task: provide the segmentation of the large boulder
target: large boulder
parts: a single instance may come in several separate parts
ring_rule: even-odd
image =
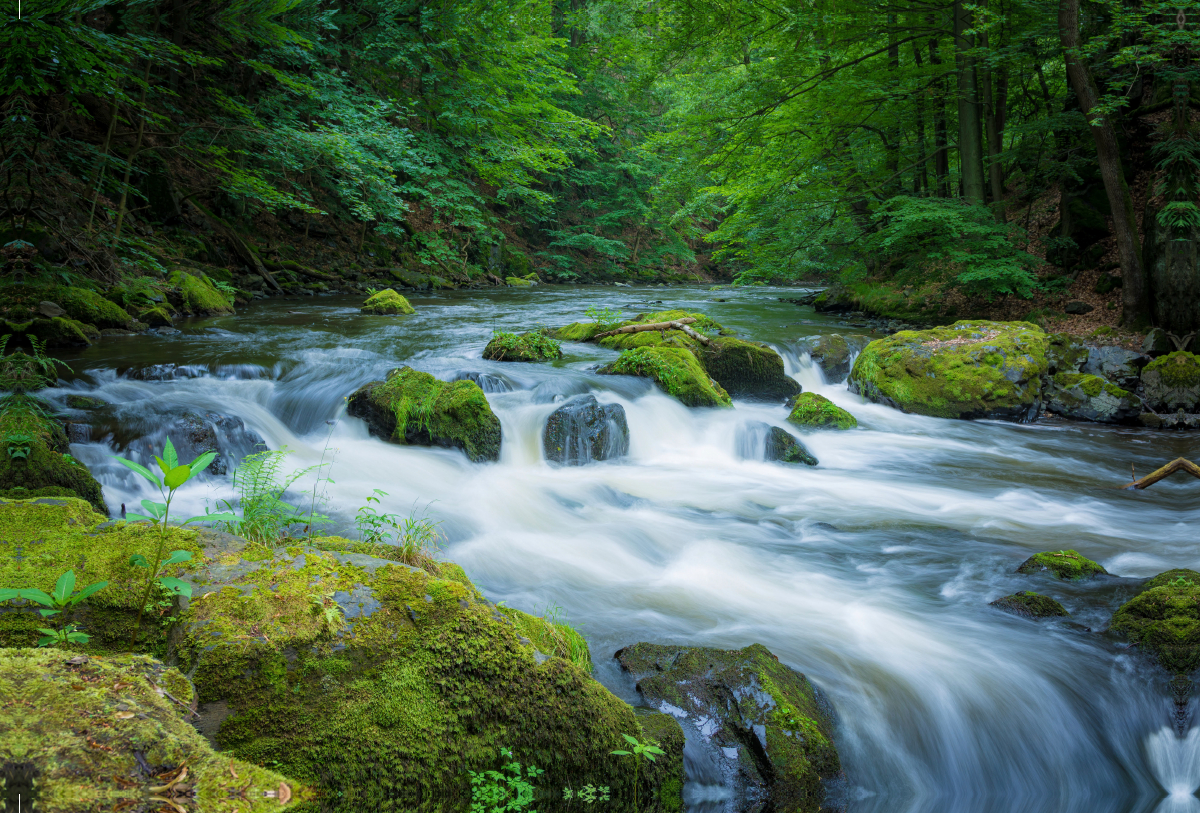
[[[201,730],[230,758],[272,768],[322,793],[326,811],[416,809],[435,798],[449,809],[466,809],[470,796],[468,772],[500,768],[506,746],[523,766],[535,765],[546,772],[537,785],[555,789],[603,783],[610,786],[614,802],[628,807],[633,798],[634,763],[610,752],[625,747],[624,735],[657,740],[667,755],[638,771],[638,797],[646,810],[678,811],[681,803],[683,734],[667,715],[640,716],[591,677],[586,642],[566,626],[489,603],[458,567],[400,547],[324,537],[275,548],[220,532],[168,529],[165,548],[188,550],[194,558],[166,570],[193,586],[190,601],[154,594],[156,613],[144,621],[139,641],[192,678]],[[147,573],[128,564],[131,554],[152,555],[159,538],[156,529],[106,522],[79,499],[0,503],[0,584],[50,590],[59,574],[73,566],[81,586],[102,579],[110,583],[68,619],[94,635],[85,648],[102,655],[127,648]],[[47,623],[26,606],[0,603],[0,645],[19,645]],[[37,542],[37,556],[26,553]]]
[[[1177,351],[1155,359],[1142,370],[1141,377],[1144,401],[1149,408],[1157,412],[1174,412],[1181,409],[1186,413],[1197,412],[1200,401],[1200,357],[1184,351]]]
[[[960,321],[949,327],[922,331],[902,331],[887,338],[871,342],[860,354],[850,374],[850,389],[869,399],[909,412],[936,417],[1030,421],[1039,413],[1041,380],[1048,370],[1048,337],[1038,326],[1023,322]]]
[[[535,362],[562,358],[563,354],[559,342],[540,331],[536,331],[519,334],[497,331],[483,350],[483,359],[499,361]]]
[[[1032,591],[1020,591],[1012,595],[1006,596],[990,602],[993,607],[1022,617],[1031,618],[1064,617],[1069,615],[1059,602],[1052,598]]]
[[[1135,421],[1143,411],[1141,399],[1100,376],[1075,373],[1059,373],[1048,380],[1043,392],[1046,410],[1073,419],[1109,423],[1127,423]]]
[[[347,414],[363,419],[371,433],[392,443],[462,449],[472,462],[499,460],[501,440],[501,426],[479,385],[467,380],[445,382],[406,366],[390,371],[385,381],[368,382],[348,397]]]
[[[813,363],[821,369],[826,381],[830,383],[839,383],[845,380],[850,372],[852,359],[870,342],[866,337],[857,335],[828,334],[801,339],[798,343],[798,349],[803,353],[808,353]]]
[[[1113,616],[1110,629],[1125,635],[1170,672],[1187,675],[1200,667],[1200,573],[1185,568],[1163,572],[1147,582],[1142,592],[1121,606]]]
[[[719,383],[711,379],[692,352],[685,348],[661,346],[644,346],[622,352],[618,359],[598,370],[598,374],[627,375],[650,378],[666,393],[675,397],[687,406],[698,407],[732,406],[729,396]]]
[[[168,283],[172,288],[170,295],[173,303],[180,311],[200,316],[233,314],[234,309],[230,298],[216,288],[212,280],[204,274],[181,268],[172,273],[168,279]]]
[[[59,305],[71,319],[84,323],[92,324],[99,328],[109,328],[130,329],[134,320],[124,309],[91,290],[74,287],[60,286],[47,293],[47,297],[55,304]]]
[[[615,653],[620,665],[636,679],[637,691],[650,706],[674,716],[696,736],[690,742],[706,753],[707,760],[721,767],[726,786],[734,790],[736,810],[819,811],[825,795],[824,781],[840,776],[840,762],[832,740],[832,725],[828,709],[803,675],[785,666],[763,646],[756,644],[737,651],[640,643]]]
[[[1091,579],[1108,574],[1102,566],[1073,550],[1038,552],[1026,560],[1018,567],[1018,572],[1024,574],[1048,573],[1062,580],[1079,581]]]
[[[856,428],[858,424],[854,416],[825,397],[815,393],[805,392],[794,398],[787,420],[798,427],[809,429],[830,429],[843,430]]]
[[[795,380],[786,375],[783,361],[776,351],[766,345],[729,337],[713,337],[707,345],[698,343],[696,354],[708,375],[712,378],[733,397],[761,400],[782,401],[801,392],[801,387]]]
[[[404,296],[391,289],[387,288],[373,294],[366,299],[360,309],[362,313],[373,315],[404,315],[413,314],[417,311]]]
[[[0,649],[0,754],[0,780],[15,812],[19,793],[23,810],[83,813],[98,810],[194,809],[208,813],[233,813],[239,810],[284,811],[312,797],[311,791],[278,773],[215,750],[188,722],[195,699],[189,682],[180,672],[142,654],[112,654],[101,659],[75,656],[60,649]]]
[[[590,462],[612,459],[626,455],[629,449],[629,431],[624,409],[620,404],[600,404],[592,394],[572,398],[549,416],[543,434],[544,453],[549,461],[564,465],[584,465]]]
[[[1116,345],[1088,346],[1088,356],[1081,369],[1082,373],[1103,377],[1124,390],[1132,391],[1137,388],[1142,370],[1152,360],[1149,355]]]

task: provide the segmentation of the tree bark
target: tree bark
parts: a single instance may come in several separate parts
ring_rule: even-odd
[[[993,209],[997,221],[1001,223],[1005,222],[1003,168],[1000,158],[1003,148],[1003,114],[1000,110],[1001,93],[992,86],[1006,83],[1006,70],[1002,65],[994,74],[990,71],[982,71],[984,122],[987,145],[987,165]],[[985,48],[990,44],[985,36],[983,44]]]
[[[934,173],[936,185],[936,192],[939,197],[946,198],[950,196],[949,183],[949,163],[947,122],[945,111],[946,83],[943,75],[934,82],[933,91],[934,153]],[[931,64],[936,67],[942,65],[937,38],[931,38],[928,43]]]
[[[982,166],[983,154],[980,121],[980,115],[975,60],[968,53],[975,45],[964,33],[973,26],[973,13],[966,9],[961,0],[956,0],[953,7],[957,82],[958,87],[959,151],[963,198],[981,204],[985,203],[985,190]]]
[[[1122,487],[1126,490],[1139,490],[1147,487],[1178,471],[1185,471],[1200,479],[1200,467],[1185,458],[1177,458],[1146,476],[1135,480]]]
[[[927,91],[915,95],[915,117],[917,152],[917,164],[914,171],[913,186],[914,194],[920,195],[928,189],[928,178],[926,138],[925,127],[925,98]],[[923,67],[921,51],[919,46],[915,40],[913,46],[914,61],[919,70]]]
[[[1080,1],[1076,0],[1060,0],[1058,20],[1068,80],[1079,101],[1080,108],[1089,124],[1097,152],[1097,159],[1112,213],[1113,226],[1122,273],[1122,321],[1126,326],[1139,327],[1149,324],[1149,308],[1142,254],[1132,196],[1125,179],[1115,126],[1110,118],[1092,114],[1099,97],[1096,85],[1078,51]]]

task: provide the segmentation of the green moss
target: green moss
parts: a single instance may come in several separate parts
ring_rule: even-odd
[[[143,310],[139,315],[139,321],[154,327],[164,326],[169,327],[174,325],[170,313],[164,307],[154,307]]]
[[[588,674],[592,673],[592,664],[589,647],[582,635],[567,623],[557,621],[552,617],[534,616],[512,608],[503,607],[499,610],[513,625],[520,635],[530,640],[536,649],[547,655],[563,658],[573,663]]]
[[[999,418],[1030,421],[1035,414],[1042,378],[1048,370],[1046,333],[1032,324],[1016,322],[961,321],[950,327],[923,331],[901,331],[888,338],[871,342],[858,357],[850,374],[851,389],[874,401],[885,403],[908,412],[946,418]]]
[[[1123,634],[1158,661],[1167,671],[1186,675],[1200,668],[1200,573],[1191,570],[1179,569],[1160,574],[1146,584],[1144,591],[1120,607],[1113,617],[1111,629]]]
[[[176,289],[181,311],[202,315],[230,314],[234,312],[230,300],[222,293],[215,288],[207,276],[197,276],[182,270],[176,270],[168,279],[168,284]]]
[[[60,425],[45,415],[45,405],[30,396],[15,394],[5,399],[0,414],[0,495],[16,498],[57,495],[77,496],[90,502],[98,511],[107,512],[100,485],[83,465],[64,456],[70,446]]]
[[[1062,617],[1069,615],[1059,602],[1048,596],[1042,595],[1032,591],[1020,591],[1018,593],[995,600],[990,605],[1017,615],[1033,618]]]
[[[1177,389],[1192,389],[1200,387],[1200,357],[1184,351],[1177,351],[1160,357],[1147,364],[1142,373],[1143,380],[1156,375],[1166,387]]]
[[[508,276],[505,281],[507,285],[514,287],[529,287],[533,285],[534,281],[514,276]]]
[[[412,314],[417,311],[404,296],[391,289],[385,289],[370,296],[360,308],[363,313],[378,315]]]
[[[802,428],[836,429],[843,430],[856,428],[858,424],[853,415],[838,406],[822,395],[806,391],[795,398],[791,412],[788,417],[788,421]]]
[[[548,335],[561,341],[582,342],[587,342],[597,333],[603,332],[604,326],[594,322],[577,322],[566,326],[548,331]]]
[[[1082,393],[1091,398],[1099,397],[1102,393],[1115,398],[1128,398],[1131,394],[1100,376],[1075,373],[1059,373],[1052,378],[1054,384],[1063,389],[1070,389],[1078,387]]]
[[[557,359],[563,356],[560,343],[539,331],[529,332],[519,335],[501,331],[496,331],[483,352],[483,358],[496,361],[509,361],[532,362]]]
[[[386,381],[367,384],[348,398],[349,414],[366,419],[372,432],[394,443],[461,448],[472,461],[495,460],[499,458],[501,431],[499,419],[493,413],[482,390],[474,382],[463,380],[447,383],[407,366],[389,372]]]
[[[47,298],[62,307],[71,319],[94,325],[100,328],[111,328],[128,329],[134,320],[124,309],[106,299],[96,292],[81,288],[63,286],[56,288],[49,292]]]
[[[124,654],[73,666],[57,649],[0,649],[0,697],[11,701],[0,705],[0,765],[30,764],[33,798],[26,797],[26,807],[60,813],[82,813],[97,810],[143,809],[149,784],[165,785],[186,763],[186,786],[195,790],[186,800],[198,809],[215,813],[282,811],[312,796],[310,791],[279,774],[215,752],[184,718],[186,711],[154,691],[160,685],[181,700],[190,696],[187,680],[179,672],[145,656]],[[157,780],[130,782],[126,777],[143,776],[140,766],[149,764],[162,771]],[[293,802],[282,806],[277,795],[284,784]]]
[[[102,408],[108,404],[105,401],[91,396],[75,395],[69,395],[66,399],[66,404],[73,409],[90,410]]]
[[[650,378],[669,394],[677,398],[687,406],[731,406],[730,398],[720,385],[710,379],[694,355],[686,349],[667,347],[643,347],[623,352],[617,360],[599,370],[599,374],[630,375]]]
[[[77,321],[61,317],[53,318],[37,318],[21,323],[5,321],[1,323],[4,333],[35,336],[50,348],[85,347],[98,340],[100,336],[98,329]]]
[[[1043,552],[1035,554],[1020,565],[1017,572],[1027,574],[1048,572],[1061,579],[1068,580],[1084,580],[1108,573],[1102,566],[1073,550],[1064,550],[1055,552]]]

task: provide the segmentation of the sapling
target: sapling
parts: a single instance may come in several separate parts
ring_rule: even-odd
[[[638,800],[639,770],[643,760],[655,761],[657,755],[665,755],[664,751],[660,749],[655,741],[649,740],[644,743],[627,734],[622,734],[623,738],[630,744],[632,751],[620,750],[613,750],[611,754],[633,757],[635,762],[634,785],[634,813],[639,809]]]
[[[94,582],[75,593],[76,577],[73,570],[69,570],[58,578],[52,593],[48,594],[35,588],[11,589],[0,589],[0,602],[15,599],[25,599],[43,606],[38,611],[43,618],[50,618],[72,608],[108,585],[107,581]],[[91,636],[79,631],[76,624],[69,624],[60,629],[46,628],[37,628],[44,635],[38,642],[39,647],[57,643],[86,643]]]

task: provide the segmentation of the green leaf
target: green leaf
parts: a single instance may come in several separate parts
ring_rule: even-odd
[[[173,467],[169,467],[167,463],[160,457],[156,456],[155,459],[159,467],[163,474],[166,474]]]
[[[21,591],[16,589],[6,588],[4,589],[0,589],[0,602],[2,602],[21,598]]]
[[[126,518],[126,522],[137,522],[144,521],[154,523],[158,522],[158,519],[153,517],[132,513],[127,513]]]
[[[183,485],[192,476],[191,468],[187,465],[181,465],[173,468],[164,476],[164,483],[167,488],[173,491]]]
[[[145,568],[149,568],[150,564],[146,558],[141,554],[133,554],[130,558],[130,564],[133,566]]]
[[[650,761],[654,761],[657,759],[652,752],[648,749],[643,751],[643,755]]]
[[[176,550],[171,552],[168,558],[162,563],[162,567],[191,560],[194,556],[191,552],[184,550]]]
[[[189,597],[192,595],[193,589],[191,584],[175,577],[164,576],[158,578],[157,581],[163,588],[175,594],[183,595]]]
[[[631,752],[622,750],[614,750],[609,753],[616,755],[632,755]]]
[[[38,589],[27,588],[20,590],[20,597],[48,607],[54,607],[55,604],[51,596]]]
[[[66,604],[74,590],[76,579],[73,569],[71,569],[62,574],[57,581],[54,589],[53,598],[56,604],[61,606]]]
[[[78,603],[103,589],[108,586],[108,581],[101,581],[89,585],[83,589],[72,599],[73,603]]]
[[[198,521],[214,521],[233,522],[238,519],[236,514],[229,512],[222,512],[202,515],[189,518],[180,524],[181,526]]]
[[[38,612],[42,617],[47,618],[60,614],[61,610],[53,609],[39,609]]]
[[[199,456],[189,464],[191,471],[197,474],[201,472],[207,468],[217,456],[215,452],[208,452]]]
[[[164,445],[163,457],[168,470],[178,467],[179,463],[176,451],[170,439],[166,438]]]
[[[143,499],[140,503],[150,516],[157,520],[161,519],[165,515],[167,508],[166,503],[157,503],[147,499]]]
[[[622,735],[626,741],[633,745],[640,745],[639,741],[634,737],[627,734],[622,734]]]
[[[126,458],[120,457],[114,457],[114,459],[140,475],[161,489],[162,485],[159,477],[140,464]]]

